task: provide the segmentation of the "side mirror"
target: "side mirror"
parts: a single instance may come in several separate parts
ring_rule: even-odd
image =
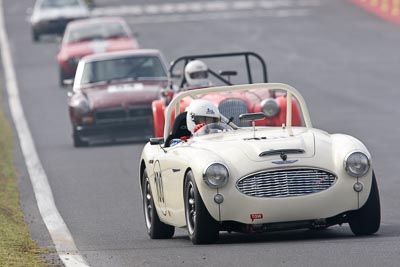
[[[232,71],[226,70],[228,71],[219,71],[219,75],[223,76],[227,76],[228,81],[231,82],[231,76],[236,76],[238,74],[237,71]]]
[[[66,79],[64,80],[63,81],[63,86],[65,87],[72,88],[73,84],[73,79]]]
[[[170,73],[170,78],[178,79],[182,77],[182,72],[180,71],[175,71],[172,73]]]
[[[160,92],[163,97],[167,97],[172,98],[174,94],[174,91],[170,89],[166,88],[168,89],[162,89]]]
[[[150,144],[153,145],[160,145],[164,143],[164,138],[162,137],[159,137],[155,138],[150,138]]]
[[[226,70],[228,71],[219,71],[219,74],[222,76],[236,76],[238,75],[237,71],[232,71]]]
[[[261,112],[257,113],[249,113],[241,114],[239,115],[239,119],[245,121],[254,121],[261,120],[265,118],[265,114]]]
[[[245,121],[250,121],[252,122],[253,132],[253,139],[256,139],[255,132],[256,132],[255,125],[255,121],[264,119],[266,117],[264,113],[260,112],[258,113],[249,113],[241,114],[239,115],[239,119]]]

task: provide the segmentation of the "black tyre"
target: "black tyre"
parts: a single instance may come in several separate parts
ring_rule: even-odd
[[[369,196],[365,204],[358,210],[352,212],[349,217],[349,224],[352,232],[356,235],[370,235],[376,233],[379,229],[381,220],[380,201],[378,188],[375,176],[373,172],[371,191]]]
[[[59,69],[59,84],[61,87],[65,86],[64,81],[67,77],[66,76],[64,72],[60,66]]]
[[[37,42],[39,41],[40,37],[39,31],[38,33],[36,30],[32,29],[32,41]]]
[[[168,239],[172,238],[174,234],[175,228],[160,221],[154,204],[152,195],[150,187],[150,184],[146,169],[145,168],[143,175],[142,189],[144,217],[145,217],[145,222],[148,234],[151,239]]]
[[[206,208],[198,191],[193,175],[193,174],[190,170],[185,177],[184,197],[185,211],[185,217],[189,236],[193,244],[210,244],[214,243],[218,240],[219,234],[219,225],[217,221],[213,219]]]
[[[73,136],[73,143],[74,147],[86,147],[90,144],[86,141],[83,141],[79,135],[79,134],[74,131]]]

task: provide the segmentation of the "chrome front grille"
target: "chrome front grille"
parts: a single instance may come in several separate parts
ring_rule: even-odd
[[[229,118],[233,117],[233,121],[236,125],[241,126],[249,126],[249,122],[242,122],[238,119],[240,114],[248,113],[248,109],[247,105],[243,100],[234,98],[230,98],[221,102],[218,107],[221,114],[223,114],[226,118],[230,119]]]
[[[298,196],[308,195],[326,190],[334,184],[337,178],[335,175],[326,171],[318,169],[300,168],[296,168],[294,169],[274,170],[258,172],[259,173],[252,174],[241,179],[237,183],[237,189],[244,194],[250,196],[264,198],[278,198]]]
[[[126,121],[135,120],[146,119],[152,116],[152,112],[151,107],[147,106],[143,107],[140,106],[136,107],[130,107],[127,109],[121,108],[107,109],[97,110],[95,113],[96,122],[99,123],[123,122]]]

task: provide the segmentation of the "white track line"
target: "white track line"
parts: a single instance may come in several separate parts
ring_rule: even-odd
[[[0,40],[2,60],[5,75],[8,98],[11,113],[19,139],[19,140],[29,174],[40,213],[54,243],[59,256],[66,267],[75,266],[83,267],[89,266],[80,254],[66,225],[56,207],[51,189],[48,182],[47,176],[43,168],[39,158],[25,117],[19,96],[19,91],[8,39],[5,26],[3,0],[0,0]]]
[[[179,14],[183,15],[199,13],[214,13],[232,11],[268,10],[286,8],[299,8],[319,6],[322,0],[254,0],[228,1],[196,1],[177,3],[150,4],[146,5],[130,5],[110,7],[96,8],[91,12],[92,16],[110,16],[117,15],[121,16],[126,15],[141,16],[164,15],[175,15]]]
[[[230,12],[208,13],[204,13],[181,15],[164,15],[150,16],[128,17],[127,20],[130,24],[138,25],[141,24],[153,24],[174,23],[204,21],[224,20],[244,18],[251,18],[270,17],[277,18],[298,17],[302,17],[307,16],[311,13],[306,9],[293,9],[287,10],[281,9],[283,10],[268,10],[260,12],[256,11],[250,12]]]

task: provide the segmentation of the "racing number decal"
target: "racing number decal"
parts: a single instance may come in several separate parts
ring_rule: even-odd
[[[154,179],[156,187],[157,197],[157,199],[160,205],[160,208],[163,214],[166,215],[166,205],[164,195],[164,190],[163,185],[161,168],[160,163],[161,162],[157,161],[156,162],[154,165]]]

